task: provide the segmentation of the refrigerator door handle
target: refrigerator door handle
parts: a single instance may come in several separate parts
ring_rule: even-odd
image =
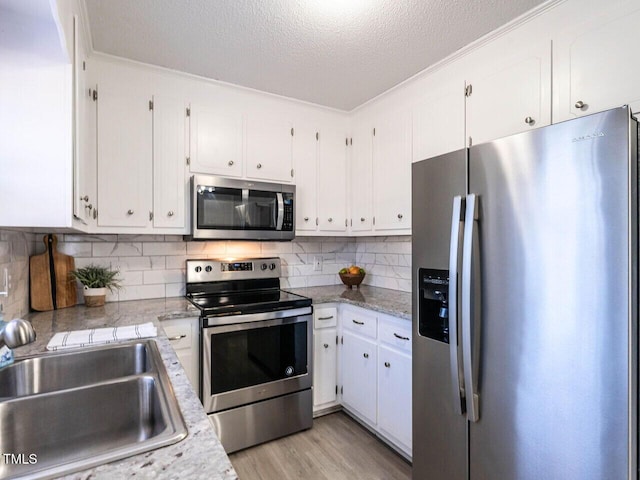
[[[464,384],[461,380],[461,371],[458,359],[459,355],[458,346],[458,274],[460,228],[461,222],[464,222],[464,212],[463,210],[464,200],[462,196],[455,196],[453,199],[453,209],[451,221],[450,253],[449,262],[449,289],[448,293],[449,305],[449,345],[451,376],[454,404],[454,409],[457,414],[461,415],[465,412],[464,403]]]
[[[462,284],[462,338],[464,378],[466,393],[467,420],[474,422],[479,421],[479,396],[476,388],[474,371],[472,345],[472,320],[477,299],[473,299],[472,269],[474,260],[474,248],[473,239],[478,218],[478,197],[474,194],[469,194],[466,199],[466,208],[463,241]],[[475,332],[476,339],[480,332]]]

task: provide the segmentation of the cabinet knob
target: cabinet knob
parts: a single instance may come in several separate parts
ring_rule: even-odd
[[[132,215],[134,212],[135,211],[131,209],[130,208],[127,212],[128,215]]]
[[[402,219],[403,218],[403,214],[399,213],[397,216],[398,219]]]
[[[231,159],[228,163],[229,166],[233,166],[234,165],[234,161],[232,160]]]
[[[384,366],[387,368],[390,368],[390,363],[388,362],[384,362]]]
[[[330,216],[328,219],[328,222],[332,222],[333,220]]]
[[[256,167],[258,168],[256,169],[261,169],[262,167],[262,166],[259,162]]]
[[[309,221],[309,217],[304,217],[304,221],[306,222]]]
[[[330,346],[326,343],[323,344],[325,345],[323,345],[325,349],[326,349]]]
[[[93,207],[92,204],[88,204],[85,208],[88,208],[86,209],[92,210]]]
[[[174,211],[169,211],[168,214],[169,218],[170,217],[174,216]]]
[[[582,109],[587,105],[582,101],[577,101],[574,106],[575,106],[576,109]]]
[[[365,220],[365,217],[361,217],[360,220],[362,222],[366,221]]]
[[[536,122],[535,121],[532,117],[529,116],[524,119],[526,120],[524,120],[527,125],[532,125]]]
[[[86,194],[85,196],[81,196],[80,199],[82,201],[83,201],[87,202],[89,199],[89,198]]]
[[[367,353],[365,353],[363,354],[364,358],[369,358],[369,354]]]

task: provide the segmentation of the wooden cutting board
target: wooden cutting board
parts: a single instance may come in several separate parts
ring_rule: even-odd
[[[57,252],[57,236],[52,234],[47,234],[43,238],[46,249],[45,253],[30,256],[30,289],[31,309],[38,311],[46,311],[75,306],[77,299],[76,280],[69,272],[75,269],[74,257]]]

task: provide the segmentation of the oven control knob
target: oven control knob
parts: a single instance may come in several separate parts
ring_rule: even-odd
[[[205,271],[208,273],[210,273],[212,271],[212,267],[209,265],[205,267]]]
[[[264,270],[263,271],[267,269],[267,265],[266,263],[262,263],[260,268],[262,269],[260,270]]]
[[[291,376],[294,372],[294,368],[291,366],[287,366],[285,370],[285,374],[287,377]]]
[[[200,273],[202,271],[202,267],[198,266],[195,267],[195,272]]]
[[[269,266],[270,271],[271,270],[275,270],[276,266],[276,264],[275,263],[271,263]]]

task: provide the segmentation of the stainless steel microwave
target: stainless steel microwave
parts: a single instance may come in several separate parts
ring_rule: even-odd
[[[194,175],[191,179],[192,209],[192,234],[186,237],[189,240],[231,240],[235,239],[250,240],[292,240],[295,235],[295,186],[233,179],[202,175]]]

